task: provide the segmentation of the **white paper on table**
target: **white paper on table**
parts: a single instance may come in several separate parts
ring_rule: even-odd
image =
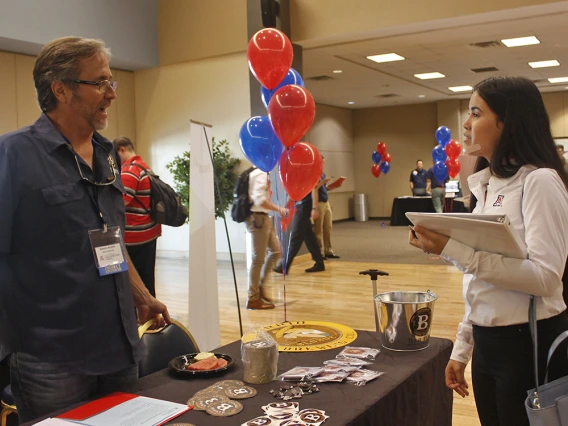
[[[75,423],[70,422],[63,420],[55,418],[49,418],[37,423],[36,423],[32,426],[65,426],[74,425]]]
[[[456,240],[477,250],[501,255],[512,258],[527,259],[527,254],[526,246],[519,236],[506,215],[489,215],[465,213],[419,213],[407,212],[406,216],[414,225],[418,225]]]

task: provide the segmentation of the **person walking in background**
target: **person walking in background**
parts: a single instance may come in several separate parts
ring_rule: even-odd
[[[442,213],[443,211],[445,199],[445,182],[441,182],[434,174],[434,169],[433,167],[428,170],[426,178],[426,193],[432,196],[432,201],[435,212]],[[448,180],[446,178],[446,183]]]
[[[464,317],[459,325],[455,344],[445,373],[446,385],[463,397],[469,394],[464,372],[468,361],[472,358],[472,379],[477,409],[482,426],[529,426],[524,404],[528,390],[534,388],[533,346],[528,321],[529,295],[535,296],[538,319],[538,356],[540,383],[544,382],[548,350],[557,336],[568,329],[568,319],[563,294],[562,278],[568,254],[568,177],[561,163],[551,134],[549,119],[539,90],[529,79],[514,77],[497,77],[487,79],[476,85],[469,103],[469,117],[464,124],[464,144],[469,146],[469,154],[477,156],[476,172],[468,178],[473,213],[507,215],[520,237],[528,254],[527,258],[508,258],[503,255],[480,251],[452,239],[419,226],[414,228],[417,238],[409,234],[410,244],[427,252],[438,254],[464,272],[463,291],[466,306]],[[568,375],[565,344],[553,358],[548,371],[549,381]]]
[[[321,179],[316,186],[318,193],[318,201],[317,205],[318,211],[318,217],[314,221],[314,232],[321,252],[325,259],[336,259],[340,257],[334,253],[331,241],[331,234],[333,225],[332,212],[328,197],[328,191],[341,187],[342,183],[340,183],[331,189],[327,189],[327,183],[331,182],[331,178],[327,178],[325,173],[322,173]],[[322,155],[322,159],[325,165],[325,159]]]
[[[423,167],[423,161],[419,159],[416,163],[416,169],[413,170],[410,175],[410,179],[409,183],[413,196],[422,196],[427,195],[427,181],[426,183],[427,175],[427,171]]]
[[[9,357],[12,390],[21,424],[54,411],[92,399],[97,395],[129,390],[137,383],[139,363],[146,351],[138,334],[136,315],[141,325],[150,319],[157,319],[156,328],[170,321],[167,308],[147,291],[123,246],[125,216],[118,156],[111,142],[98,133],[107,127],[108,109],[117,96],[117,85],[109,68],[110,52],[102,41],[77,37],[63,37],[47,43],[38,54],[33,71],[33,80],[42,114],[34,124],[0,137],[0,290],[0,360]]]
[[[125,244],[130,257],[143,282],[150,293],[155,297],[155,268],[157,239],[161,234],[161,225],[153,221],[150,214],[151,204],[151,183],[147,171],[151,168],[136,154],[133,143],[125,136],[114,139],[113,144],[121,160],[121,176],[125,191],[123,195],[126,213]]]
[[[264,282],[270,270],[280,257],[280,245],[273,225],[272,218],[267,215],[271,212],[276,212],[282,216],[288,215],[288,210],[272,203],[270,199],[270,182],[268,173],[256,168],[249,175],[249,197],[252,203],[251,208],[251,213],[246,220],[247,231],[250,233],[252,241],[252,262],[248,274],[248,294],[247,309],[273,309],[275,306],[266,293]]]
[[[284,273],[288,274],[293,260],[299,251],[304,241],[315,263],[312,267],[304,270],[309,273],[325,271],[324,259],[317,242],[313,227],[311,220],[316,220],[319,214],[317,206],[318,202],[318,190],[315,186],[314,189],[301,200],[295,203],[296,208],[296,212],[292,220],[290,238],[290,243],[288,249],[288,254],[284,253],[285,265],[285,269],[282,261],[279,261],[273,270],[278,273]]]
[[[556,144],[558,154],[561,160],[564,169],[568,174],[568,163],[564,155],[564,146],[560,144],[558,144],[557,146]]]

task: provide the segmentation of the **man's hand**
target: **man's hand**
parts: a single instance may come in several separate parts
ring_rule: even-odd
[[[413,229],[417,236],[415,238],[412,231],[409,232],[409,244],[413,246],[422,249],[426,253],[431,253],[440,255],[450,238],[441,234],[428,230],[425,228],[417,225]]]
[[[142,325],[151,319],[155,319],[155,323],[150,329],[156,329],[164,327],[167,324],[171,324],[171,320],[166,305],[150,295],[143,303],[136,305],[138,317],[138,323]]]
[[[459,394],[462,398],[469,395],[468,384],[464,377],[464,373],[466,366],[466,364],[454,360],[450,360],[447,365],[445,372],[445,382],[447,387],[454,390],[454,391]]]
[[[319,210],[316,208],[311,210],[311,220],[315,220],[318,219],[319,215]]]

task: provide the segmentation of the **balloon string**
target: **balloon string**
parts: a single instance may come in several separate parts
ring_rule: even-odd
[[[281,261],[283,276],[283,286],[284,308],[284,321],[287,321],[287,296],[286,289],[287,261],[289,254],[289,241],[286,252],[284,249],[284,241],[285,235],[284,231],[282,227],[282,220],[281,216],[278,221],[280,238],[279,237],[281,253]],[[275,179],[276,193],[276,197],[277,205],[280,205],[280,201],[279,198],[280,192],[279,188],[280,184],[280,180],[278,177]]]

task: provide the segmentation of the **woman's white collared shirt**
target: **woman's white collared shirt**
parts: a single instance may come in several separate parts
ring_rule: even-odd
[[[566,310],[562,295],[563,287],[561,280],[568,255],[568,192],[555,170],[523,166],[513,177],[502,179],[491,175],[488,168],[470,176],[468,180],[471,191],[478,200],[473,214],[506,214],[527,248],[528,259],[513,259],[486,252],[477,251],[451,238],[441,254],[443,259],[452,263],[464,273],[463,294],[465,301],[465,315],[459,326],[451,359],[466,363],[470,360],[473,347],[472,324],[483,326],[506,326],[528,322],[529,294],[536,295],[538,319],[550,318]]]

